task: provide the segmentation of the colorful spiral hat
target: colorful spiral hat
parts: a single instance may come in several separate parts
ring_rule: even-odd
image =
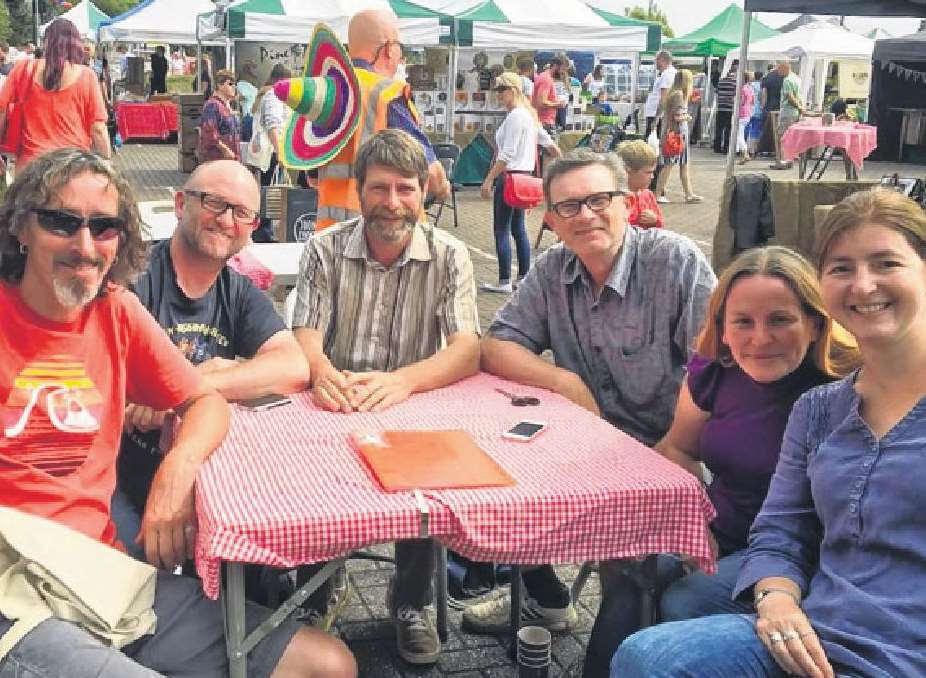
[[[274,92],[279,99],[295,111],[287,124],[278,154],[283,166],[294,169],[312,169],[328,163],[340,152],[353,135],[359,123],[360,87],[348,54],[334,32],[324,24],[317,24],[308,47],[303,77],[278,81],[274,86]]]

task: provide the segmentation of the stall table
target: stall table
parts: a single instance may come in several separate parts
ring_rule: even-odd
[[[799,173],[802,179],[811,180],[821,180],[835,149],[841,149],[844,162],[847,180],[857,180],[863,161],[877,146],[877,128],[869,125],[845,121],[835,122],[831,125],[824,126],[820,118],[811,118],[794,124],[787,129],[781,140],[782,157],[786,160],[792,160],[799,157]],[[823,147],[820,157],[810,157],[810,150],[816,147]],[[811,160],[815,161],[814,165],[807,170]]]
[[[165,140],[178,130],[177,119],[177,104],[170,101],[143,103],[117,102],[115,106],[115,116],[119,133],[124,141],[135,138],[150,139],[155,138]]]

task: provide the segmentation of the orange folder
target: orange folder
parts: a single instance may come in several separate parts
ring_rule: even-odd
[[[515,485],[514,480],[462,430],[439,431],[405,431],[355,432],[351,434],[352,442],[384,489],[388,491],[427,489],[467,488]]]

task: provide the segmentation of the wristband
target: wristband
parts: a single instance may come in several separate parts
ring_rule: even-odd
[[[790,590],[784,588],[774,587],[768,587],[760,590],[755,594],[754,607],[758,610],[758,605],[768,596],[774,593],[779,593],[787,595],[792,598],[792,599],[799,608],[801,604],[800,598]]]

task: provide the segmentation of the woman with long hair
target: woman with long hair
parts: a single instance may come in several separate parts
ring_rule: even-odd
[[[731,598],[745,553],[748,531],[765,498],[778,458],[787,420],[795,401],[807,390],[845,375],[859,363],[853,340],[834,322],[824,308],[820,286],[813,266],[802,256],[786,248],[775,246],[748,250],[732,262],[721,275],[709,301],[704,327],[682,385],[671,427],[654,449],[701,480],[703,465],[713,476],[707,492],[718,513],[710,526],[709,538],[719,560],[716,575],[687,571],[687,564],[673,556],[659,556],[657,567],[658,589],[663,591],[659,610],[663,622],[730,612],[750,612],[749,606]],[[615,563],[602,564],[603,601],[589,644],[585,678],[607,677],[609,660],[623,639],[639,628],[638,592]]]
[[[496,158],[481,187],[481,195],[486,200],[492,195],[494,186],[493,221],[497,256],[499,265],[499,279],[497,284],[481,283],[480,290],[499,293],[510,293],[513,289],[511,277],[511,237],[515,241],[518,265],[518,281],[526,275],[530,266],[530,242],[526,231],[524,210],[510,207],[503,199],[505,175],[510,173],[533,174],[536,165],[538,143],[555,158],[562,153],[540,124],[537,114],[529,99],[523,94],[521,78],[516,73],[506,72],[496,78],[495,89],[502,104],[508,110],[508,114],[496,132]]]
[[[717,615],[651,627],[627,639],[614,656],[611,674],[620,678],[686,676],[787,676],[926,676],[926,600],[920,593],[926,583],[926,522],[924,516],[926,413],[926,214],[915,202],[894,191],[876,189],[854,193],[833,207],[818,232],[816,262],[825,309],[857,340],[862,366],[841,380],[811,390],[796,402],[785,431],[779,459],[765,502],[750,531],[749,544],[732,595],[753,600],[754,613]]]
[[[18,60],[0,91],[0,128],[6,129],[8,104],[13,100],[23,108],[21,145],[16,155],[16,172],[20,171],[37,156],[54,149],[70,147],[94,151],[107,158],[110,154],[110,143],[106,125],[107,112],[97,74],[85,64],[86,56],[79,32],[73,23],[66,19],[58,18],[49,25],[45,32],[43,58]],[[0,170],[6,165],[0,159]]]
[[[687,110],[693,87],[693,75],[689,69],[678,69],[672,86],[666,94],[661,110],[665,111],[660,137],[661,164],[662,168],[657,179],[656,196],[660,203],[671,202],[665,195],[665,189],[673,166],[678,166],[680,178],[686,202],[691,203],[701,202],[703,198],[692,191],[688,164],[690,139],[689,126],[691,117]],[[680,138],[682,145],[680,152],[667,154],[667,146],[666,141],[671,135],[676,139]]]

